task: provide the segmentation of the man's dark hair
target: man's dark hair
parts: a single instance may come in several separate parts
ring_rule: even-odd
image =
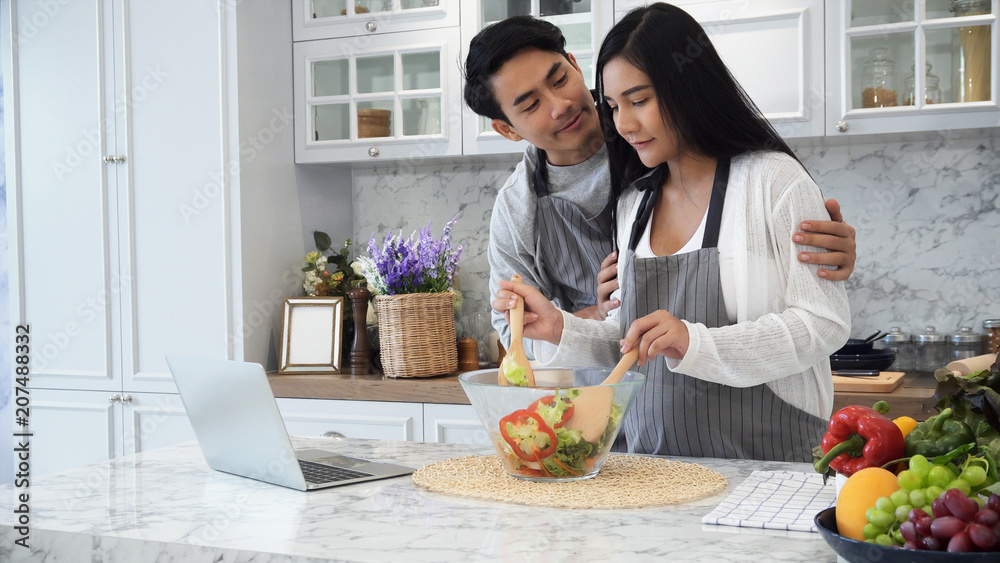
[[[522,49],[531,47],[560,54],[568,58],[565,48],[566,41],[561,31],[554,24],[529,16],[514,16],[483,28],[470,42],[469,51],[463,70],[465,82],[464,89],[464,101],[477,114],[492,119],[500,119],[509,123],[493,93],[490,82],[499,69]]]

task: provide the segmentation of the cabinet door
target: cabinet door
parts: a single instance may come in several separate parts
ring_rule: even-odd
[[[407,403],[309,399],[276,399],[289,434],[305,436],[320,436],[330,433],[335,433],[348,438],[358,438],[415,441],[423,440],[422,409],[419,403]]]
[[[296,141],[296,163],[364,161],[404,158],[413,160],[433,156],[461,154],[461,82],[456,60],[459,54],[459,29],[455,27],[428,32],[401,33],[369,38],[360,45],[335,39],[294,44],[294,74]]]
[[[1000,67],[997,44],[997,3],[985,0],[954,3],[944,0],[919,0],[904,3],[845,0],[826,3],[827,79],[831,96],[827,104],[827,135],[839,135],[927,131],[1000,126],[1000,105],[995,86]]]
[[[460,16],[459,0],[292,0],[293,12],[293,40],[297,41],[332,38],[373,35],[394,32],[446,27],[458,25]]]
[[[487,432],[472,406],[466,405],[431,404],[426,402],[423,406],[424,428],[424,441],[429,442],[454,443],[481,445],[492,445],[491,441]]]
[[[566,51],[572,54],[582,69],[587,85],[594,88],[593,68],[600,43],[613,21],[613,6],[611,2],[592,0],[569,2],[536,2],[529,0],[510,0],[506,2],[491,0],[476,0],[465,3],[462,18],[462,50],[461,60],[463,64],[468,54],[468,46],[473,37],[486,26],[516,15],[531,15],[550,22],[559,27],[566,39]],[[471,154],[522,153],[528,145],[527,141],[513,142],[501,136],[493,130],[489,119],[477,115],[463,104],[464,121],[463,153]]]
[[[122,397],[123,407],[123,424],[124,454],[128,455],[196,439],[195,435],[179,395],[171,394],[137,393],[124,393]]]
[[[825,133],[824,70],[824,0],[758,0],[750,3],[740,0],[679,0],[674,3],[690,14],[702,25],[713,45],[733,75],[779,133],[785,137],[821,136]],[[616,2],[617,17],[621,17],[626,10]],[[686,55],[697,56],[698,44]]]
[[[120,167],[118,218],[123,241],[119,260],[130,279],[129,290],[122,292],[124,390],[132,391],[176,392],[164,359],[165,353],[181,353],[203,357],[228,358],[231,333],[229,304],[237,299],[230,286],[229,224],[239,220],[231,215],[231,175],[239,165],[225,160],[223,150],[223,127],[228,118],[219,60],[224,46],[225,10],[199,0],[154,2],[124,1],[126,17],[119,25],[124,54],[117,58],[117,100],[126,113],[119,137],[126,139],[119,152],[127,157]]]
[[[122,407],[120,400],[111,400],[119,395],[106,392],[33,389],[30,396],[30,430],[33,434],[30,438],[30,474],[35,477],[89,464],[97,463],[123,454],[121,425]],[[15,436],[15,447],[19,438]]]
[[[101,54],[111,47],[111,31],[102,2],[54,2],[22,0],[4,3],[12,36],[18,38],[16,52],[5,51],[10,60],[6,118],[10,143],[7,148],[7,204],[9,212],[11,325],[30,324],[32,387],[120,390],[117,356],[118,309],[117,297],[124,288],[117,261],[116,224],[113,214],[116,187],[101,156],[114,150],[113,114],[108,114],[110,92],[105,91],[104,77],[114,71]]]

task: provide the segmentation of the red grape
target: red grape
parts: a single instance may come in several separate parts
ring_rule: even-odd
[[[928,536],[932,535],[931,526],[933,519],[929,517],[925,517],[919,519],[915,524],[915,529],[917,533],[921,536]]]
[[[983,508],[974,516],[974,521],[987,527],[994,527],[1000,520],[1000,514],[993,510],[988,508]]]
[[[950,511],[947,507],[945,503],[943,495],[933,501],[931,506],[933,515],[935,518],[939,518],[952,515]]]
[[[996,536],[992,529],[979,523],[974,522],[968,525],[967,533],[972,543],[977,547],[985,551],[990,551],[996,544]]]
[[[970,552],[975,550],[975,547],[968,534],[964,531],[960,531],[951,537],[946,548],[948,552]]]
[[[932,551],[939,551],[942,549],[942,545],[941,541],[937,538],[933,536],[926,536],[921,538],[919,545],[922,549]]]
[[[900,526],[900,532],[905,540],[912,543],[918,541],[918,535],[914,523],[911,521],[905,521]],[[991,536],[992,534],[992,530],[990,530]]]
[[[906,541],[902,547],[904,548],[904,549],[915,550],[919,549],[918,545],[912,542],[908,541],[907,542]]]
[[[979,509],[978,503],[971,499],[959,489],[950,489],[943,494],[945,504],[952,515],[964,521],[970,521]]]
[[[931,516],[924,510],[920,508],[912,508],[908,514],[908,518],[911,522],[915,522],[922,518]]]
[[[934,520],[931,525],[931,532],[934,537],[944,540],[951,538],[960,532],[965,530],[966,526],[966,522],[954,516],[946,516]]]
[[[988,499],[988,507],[996,512],[1000,513],[1000,496],[996,493],[991,493]]]

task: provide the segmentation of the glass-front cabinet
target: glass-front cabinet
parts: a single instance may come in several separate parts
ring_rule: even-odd
[[[404,32],[365,38],[364,48],[346,48],[342,39],[296,42],[293,47],[295,92],[296,163],[357,161],[361,160],[409,158],[461,154],[461,85],[456,60],[460,51],[460,29],[453,27],[428,32]]]
[[[826,3],[828,49],[826,70],[830,96],[827,103],[827,135],[922,131],[999,126],[1000,110],[997,78],[1000,68],[998,52],[997,0],[846,0]]]
[[[459,24],[459,0],[293,0],[293,40],[297,41],[357,36],[455,26]]]
[[[601,41],[613,23],[614,4],[609,0],[468,0],[462,4],[463,13],[461,19],[463,42],[462,61],[467,55],[467,47],[473,36],[486,26],[516,15],[531,15],[550,22],[559,27],[566,39],[566,50],[574,56],[584,74],[586,82],[590,87],[594,87],[593,68]],[[514,143],[494,132],[489,120],[475,114],[463,104],[464,118],[464,154],[512,153],[522,151],[528,144],[524,141]]]

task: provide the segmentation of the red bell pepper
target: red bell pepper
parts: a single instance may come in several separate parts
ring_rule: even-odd
[[[537,413],[522,408],[502,418],[499,423],[501,435],[515,453],[523,460],[535,462],[552,455],[556,451],[557,441],[555,433],[543,420]]]
[[[827,432],[822,439],[821,446],[824,456],[813,465],[819,473],[825,473],[830,466],[837,472],[849,477],[858,471],[870,467],[880,467],[891,461],[902,458],[904,454],[904,440],[901,430],[894,422],[881,413],[888,410],[888,404],[881,402],[875,405],[886,409],[882,412],[866,406],[848,406],[835,413],[830,419]]]
[[[553,425],[553,428],[559,428],[563,426],[564,422],[572,417],[575,409],[571,401],[564,397],[560,397],[559,402],[566,405],[565,410],[561,413],[561,417],[559,421]],[[539,413],[539,407],[545,408],[551,406],[556,399],[556,395],[550,395],[539,399],[530,405],[527,409],[532,412]]]

